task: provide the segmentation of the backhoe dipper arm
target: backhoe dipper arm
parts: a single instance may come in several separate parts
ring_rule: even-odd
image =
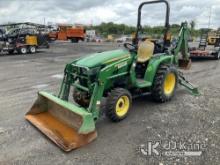
[[[181,28],[179,33],[177,45],[176,46],[173,50],[175,58],[175,63],[178,64],[178,55],[180,51],[182,55],[182,59],[185,60],[189,60],[188,45],[188,40],[190,33],[186,22],[185,22],[181,24]]]

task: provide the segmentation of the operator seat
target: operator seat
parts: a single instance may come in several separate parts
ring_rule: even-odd
[[[152,56],[154,51],[154,47],[155,47],[154,43],[148,40],[144,40],[146,41],[140,43],[138,48],[137,59],[137,63],[146,63]]]
[[[142,42],[139,45],[137,55],[136,67],[135,68],[137,78],[143,78],[149,61],[152,56],[153,56],[154,48],[155,47],[154,43],[148,40],[146,40]]]

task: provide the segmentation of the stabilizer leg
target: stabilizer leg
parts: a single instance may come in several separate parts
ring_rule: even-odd
[[[179,72],[179,84],[185,87],[191,94],[195,96],[199,96],[200,94],[197,87],[196,87],[187,80],[184,78],[186,77],[184,77],[182,72]]]

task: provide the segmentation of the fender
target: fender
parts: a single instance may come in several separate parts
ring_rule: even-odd
[[[168,55],[161,54],[157,55],[152,58],[151,59],[149,62],[147,69],[145,73],[144,80],[152,83],[153,85],[154,78],[159,66],[162,64],[172,64],[174,59],[174,56],[172,55]]]

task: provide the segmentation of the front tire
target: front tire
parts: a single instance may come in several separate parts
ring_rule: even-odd
[[[165,65],[161,65],[158,70],[155,76],[155,77],[152,90],[152,96],[155,101],[163,103],[171,100],[175,93],[178,82],[178,72],[176,68],[177,67]]]
[[[132,103],[132,98],[130,93],[128,90],[121,88],[114,88],[110,93],[107,98],[106,110],[105,113],[108,118],[112,121],[114,122],[118,122],[126,118],[130,110]]]

